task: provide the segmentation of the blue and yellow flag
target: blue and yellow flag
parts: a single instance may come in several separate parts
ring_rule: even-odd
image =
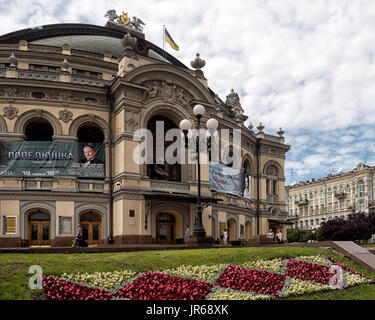
[[[174,50],[179,51],[179,47],[174,41],[168,32],[166,28],[165,29],[165,41],[170,44],[170,45]]]

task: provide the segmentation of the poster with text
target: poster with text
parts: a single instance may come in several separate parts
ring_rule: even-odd
[[[11,142],[0,142],[0,176],[5,177],[42,177],[65,176],[71,176],[83,178],[105,178],[105,161],[104,148],[103,144],[97,143],[70,142],[52,141],[13,141]]]

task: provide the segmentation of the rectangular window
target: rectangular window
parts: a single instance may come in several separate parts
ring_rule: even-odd
[[[72,234],[72,219],[71,217],[67,217],[59,216],[59,234]]]
[[[16,225],[17,227],[17,220],[16,216],[3,216],[3,234],[16,234],[17,230]]]
[[[135,210],[129,210],[129,217],[135,217]]]

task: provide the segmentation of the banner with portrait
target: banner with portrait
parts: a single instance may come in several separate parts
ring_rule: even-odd
[[[83,178],[105,178],[105,154],[103,144],[97,143],[71,142],[49,141],[14,141],[10,142],[0,142],[0,177],[42,177],[65,176],[71,176]]]
[[[217,163],[210,163],[209,168],[210,175],[209,177],[211,190],[230,194],[243,197],[250,199],[251,197],[251,176],[247,175],[242,171]]]

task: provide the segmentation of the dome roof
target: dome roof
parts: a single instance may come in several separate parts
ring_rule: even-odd
[[[139,38],[139,34],[128,29],[122,28],[114,28],[85,24],[52,24],[38,27],[25,29],[10,33],[0,36],[0,44],[8,44],[17,43],[21,40],[25,40],[30,44],[60,47],[65,44],[69,45],[72,49],[81,50],[101,54],[106,52],[110,52],[114,57],[121,58],[123,50],[120,39],[121,40],[127,31],[133,35]],[[151,58],[163,61],[163,50],[149,41],[144,40],[149,47],[148,56]],[[187,68],[184,64],[166,52],[164,51],[165,61],[180,67]]]

